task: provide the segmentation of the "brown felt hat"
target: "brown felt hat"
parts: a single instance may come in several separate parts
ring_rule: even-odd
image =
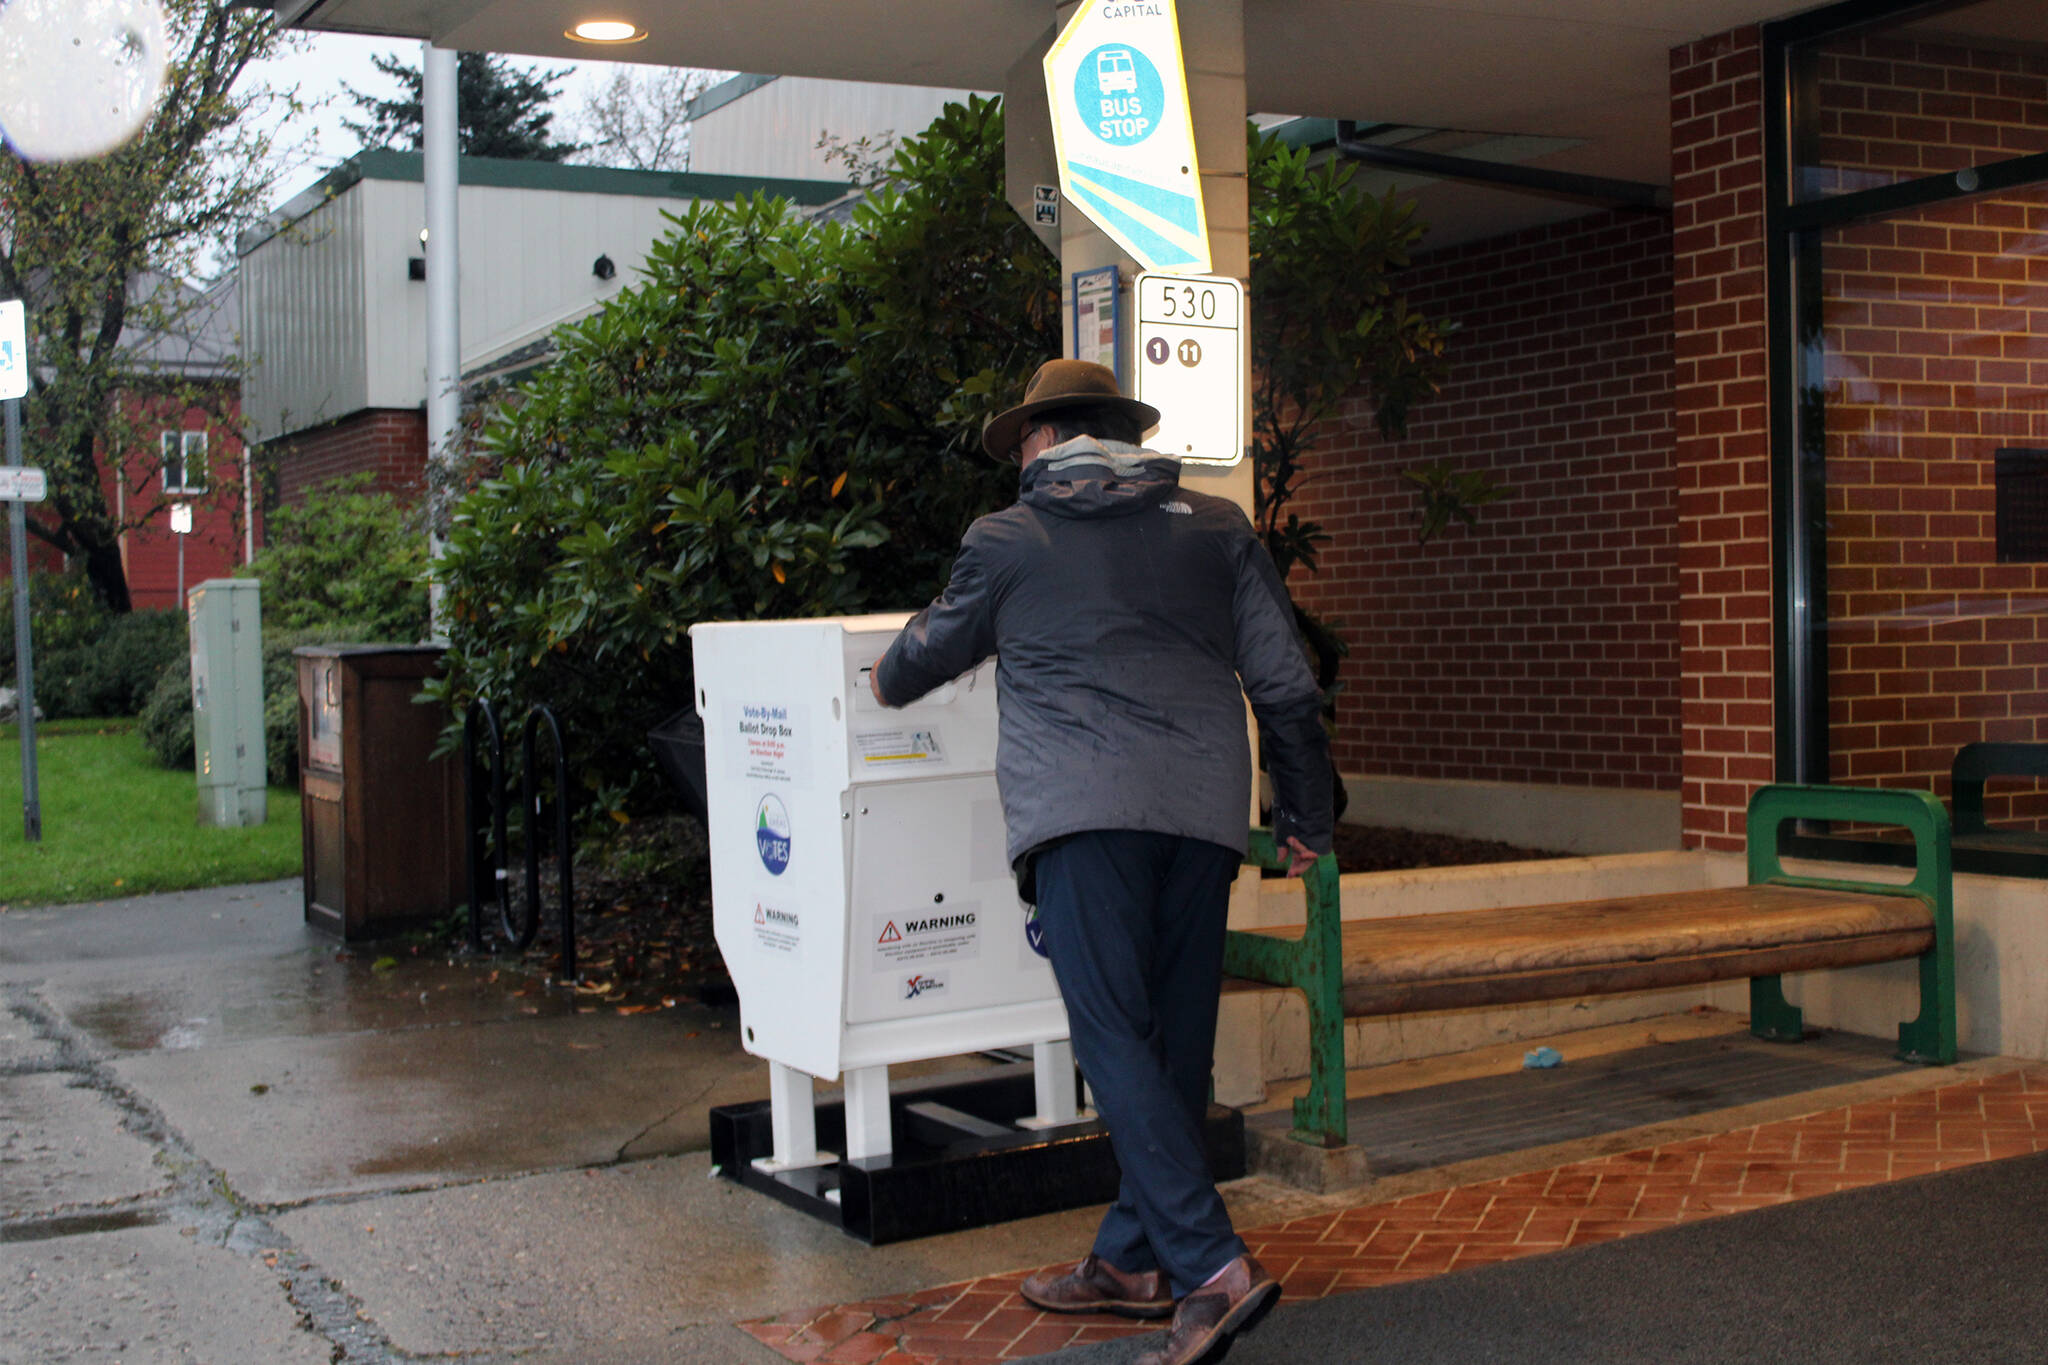
[[[1148,430],[1159,424],[1160,412],[1151,406],[1121,395],[1113,372],[1102,364],[1072,359],[1055,359],[1043,363],[1028,383],[1023,401],[987,420],[981,440],[985,452],[999,461],[1014,461],[1023,435],[1033,418],[1064,407],[1108,407],[1118,409],[1137,419],[1142,429]]]

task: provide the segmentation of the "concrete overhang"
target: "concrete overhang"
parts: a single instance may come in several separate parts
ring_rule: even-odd
[[[1247,98],[1254,109],[1425,126],[1578,138],[1623,137],[1622,123],[1668,124],[1668,52],[1681,43],[1802,8],[1785,0],[1246,0]],[[1049,0],[553,0],[273,0],[283,19],[299,27],[430,39],[444,46],[558,59],[616,59],[647,63],[972,89],[1001,89],[1009,66],[1054,22]],[[632,20],[648,32],[643,41],[614,49],[578,42],[564,32],[574,21],[599,16]],[[1606,173],[1638,177],[1656,166],[1614,165]]]
[[[1784,0],[1246,0],[1246,92],[1252,110],[1552,139],[1558,149],[1529,164],[1564,171],[1658,184],[1670,183],[1668,68],[1673,46],[1801,8]],[[1002,89],[1009,67],[1051,28],[1056,13],[1049,0],[530,0],[271,0],[286,23],[309,29],[428,39],[442,46],[557,60],[597,59],[966,89]],[[1420,191],[1438,242],[1586,212],[1585,208],[1514,191],[1445,185]],[[565,32],[574,22],[596,17],[631,20],[647,31],[644,40],[611,49],[572,40]]]

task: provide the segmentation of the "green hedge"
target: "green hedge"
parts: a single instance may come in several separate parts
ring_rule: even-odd
[[[941,585],[966,525],[1015,496],[1016,474],[979,453],[980,422],[1015,399],[1039,362],[1060,353],[1057,263],[1005,202],[1003,118],[991,101],[954,104],[895,157],[892,186],[866,199],[849,224],[813,222],[776,200],[694,205],[648,253],[643,277],[589,318],[557,330],[555,362],[487,416],[469,454],[475,485],[456,506],[444,560],[450,675],[433,690],[455,715],[479,695],[510,716],[545,701],[561,716],[584,814],[625,819],[674,807],[646,746],[646,731],[690,699],[689,627],[699,621],[813,616],[921,606]]]
[[[290,787],[297,783],[298,678],[293,650],[304,645],[357,642],[373,639],[375,633],[360,625],[341,623],[264,632],[262,653],[266,766],[269,784]],[[147,750],[163,767],[191,767],[195,760],[189,656],[162,673],[141,710],[137,730]]]
[[[30,578],[30,609],[36,702],[46,719],[128,717],[137,714],[161,674],[183,657],[188,648],[182,614],[173,610],[139,611],[117,616],[105,610],[80,573],[40,574]],[[0,680],[17,688],[12,586],[0,595]]]

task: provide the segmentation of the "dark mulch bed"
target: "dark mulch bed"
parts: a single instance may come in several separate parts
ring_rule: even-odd
[[[599,853],[581,858],[575,869],[578,968],[576,990],[590,1005],[637,1013],[686,999],[730,1004],[734,993],[715,942],[709,896],[706,856],[701,826],[686,816],[636,822]],[[1335,844],[1341,872],[1366,872],[1544,859],[1571,855],[1484,840],[1381,827],[1339,825]],[[542,931],[521,959],[529,975],[554,983],[560,968],[553,879],[544,877]],[[518,896],[523,877],[515,867],[511,882]]]
[[[1502,842],[1399,829],[1343,824],[1336,829],[1335,847],[1341,872],[1370,872],[1545,859],[1573,856],[1565,853],[1520,847]]]

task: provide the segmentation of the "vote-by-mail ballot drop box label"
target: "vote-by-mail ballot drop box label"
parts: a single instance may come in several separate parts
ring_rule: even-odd
[[[1065,1039],[1068,1025],[1054,980],[1006,861],[1004,823],[996,786],[997,702],[993,660],[900,710],[881,707],[872,694],[867,672],[909,619],[908,612],[815,620],[700,624],[691,629],[698,709],[704,728],[715,933],[740,998],[742,1038],[749,1052],[818,1077],[833,1079],[843,1070]]]

